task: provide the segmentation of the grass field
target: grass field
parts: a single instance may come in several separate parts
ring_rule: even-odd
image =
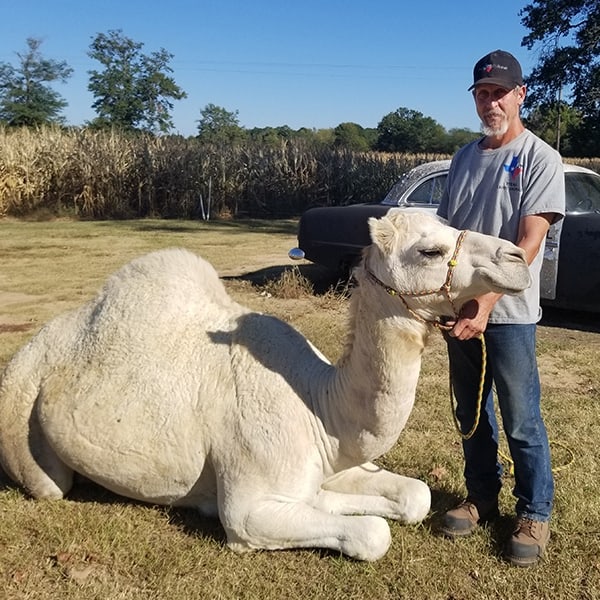
[[[54,502],[33,501],[0,474],[0,600],[41,599],[257,599],[506,600],[600,600],[600,320],[596,317],[554,312],[539,327],[539,355],[546,421],[551,439],[557,491],[551,543],[545,560],[536,568],[524,570],[510,566],[502,560],[501,549],[511,529],[514,502],[509,464],[501,497],[501,519],[465,540],[451,541],[437,535],[440,514],[463,495],[461,447],[452,423],[447,388],[447,365],[442,338],[435,332],[426,351],[415,409],[396,446],[378,462],[387,468],[426,480],[433,492],[432,514],[419,526],[390,523],[393,540],[388,554],[376,563],[362,563],[319,549],[237,555],[226,547],[224,532],[217,521],[201,518],[195,511],[152,506],[129,501],[88,482],[79,482],[68,499]],[[340,355],[345,339],[347,298],[337,293],[307,293],[286,257],[287,249],[295,244],[295,221],[200,222],[145,220],[109,222],[0,220],[0,366],[50,318],[91,298],[106,276],[129,259],[156,248],[182,245],[212,261],[235,299],[259,311],[274,314],[294,324],[334,362]],[[322,288],[322,272],[306,264],[299,271]]]

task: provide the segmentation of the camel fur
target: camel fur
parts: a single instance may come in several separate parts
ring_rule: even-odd
[[[459,232],[427,214],[393,209],[386,217],[369,220],[372,242],[356,272],[357,286],[351,298],[351,323],[345,352],[337,365],[332,365],[299,332],[278,318],[254,312],[230,299],[214,268],[201,258],[181,249],[163,250],[139,257],[110,276],[97,296],[82,307],[49,321],[9,362],[0,381],[0,463],[9,476],[36,498],[60,499],[69,492],[76,472],[125,497],[158,504],[195,507],[205,515],[218,516],[234,551],[322,546],[368,562],[384,556],[391,542],[387,518],[417,524],[430,510],[430,490],[424,482],[384,470],[371,462],[393,447],[412,410],[422,354],[431,326],[421,321],[453,314],[453,308],[442,292],[406,299],[418,318],[408,312],[404,304],[366,274],[366,268],[392,289],[417,291],[438,288],[444,281]],[[516,293],[529,285],[529,275],[523,252],[508,242],[468,231],[453,273],[451,294],[455,307],[486,291]]]

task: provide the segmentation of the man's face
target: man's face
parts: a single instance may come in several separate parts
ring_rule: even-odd
[[[482,122],[484,135],[499,137],[505,134],[513,123],[519,120],[519,111],[525,97],[526,86],[519,86],[511,89],[507,89],[501,86],[486,83],[477,85],[473,92],[477,112]]]

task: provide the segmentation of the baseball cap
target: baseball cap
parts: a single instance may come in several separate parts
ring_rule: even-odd
[[[523,85],[523,79],[521,67],[516,58],[508,52],[501,50],[495,50],[481,58],[475,65],[473,71],[473,79],[474,83],[467,89],[470,91],[478,84],[488,83],[498,85],[509,89]]]

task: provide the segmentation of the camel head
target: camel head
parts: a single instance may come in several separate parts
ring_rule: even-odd
[[[524,251],[508,241],[479,233],[469,231],[462,233],[444,223],[442,219],[419,210],[391,209],[385,217],[368,219],[372,245],[365,249],[362,266],[367,278],[382,285],[393,296],[400,296],[408,306],[422,318],[429,321],[456,314],[465,302],[479,295],[490,291],[514,295],[529,287],[531,281]]]

